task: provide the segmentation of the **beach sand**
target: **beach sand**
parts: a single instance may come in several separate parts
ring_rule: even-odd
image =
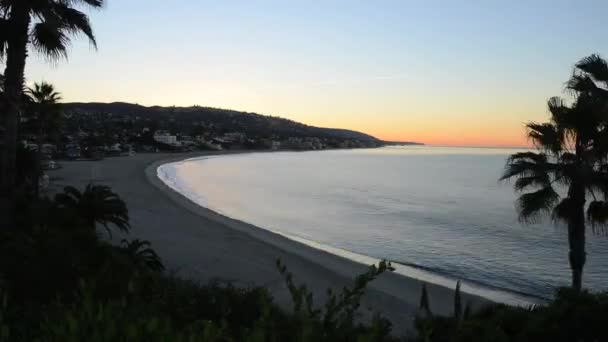
[[[204,155],[204,153],[191,154],[141,154],[131,157],[110,158],[100,161],[81,161],[63,162],[63,168],[49,172],[52,185],[51,192],[70,184],[82,188],[90,182],[108,185],[125,200],[128,206],[132,228],[130,238],[148,239],[162,258],[168,271],[206,283],[212,280],[227,281],[239,286],[263,286],[267,288],[280,306],[290,309],[291,298],[282,278],[276,268],[275,263],[278,257],[294,275],[296,283],[305,283],[314,294],[316,304],[323,304],[327,288],[338,289],[353,282],[355,276],[365,271],[366,266],[347,259],[303,244],[246,223],[231,219],[199,206],[167,187],[156,176],[156,168],[163,163]],[[396,333],[402,334],[411,329],[418,308],[422,285],[422,281],[393,273],[385,273],[372,283],[364,297],[361,308],[362,316],[367,317],[376,311],[392,321]],[[453,289],[431,284],[427,284],[432,311],[437,314],[453,314]],[[463,301],[478,306],[489,301],[478,296],[463,294]],[[113,240],[120,241],[121,237],[115,236]]]

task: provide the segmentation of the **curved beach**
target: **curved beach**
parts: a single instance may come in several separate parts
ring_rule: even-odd
[[[282,278],[276,269],[275,262],[280,259],[294,275],[297,283],[304,283],[314,292],[316,304],[323,303],[327,288],[338,289],[351,283],[355,276],[365,271],[365,265],[237,220],[231,219],[195,204],[163,183],[157,176],[157,168],[162,164],[194,157],[219,154],[210,152],[190,154],[141,154],[133,157],[111,158],[100,161],[84,161],[66,162],[62,169],[50,173],[53,187],[59,188],[65,185],[83,186],[92,181],[110,186],[127,202],[132,224],[131,238],[148,239],[162,258],[168,270],[183,276],[206,282],[214,280],[231,282],[239,286],[257,285],[267,287],[279,305],[289,309],[291,300]],[[365,315],[378,312],[392,321],[397,332],[403,332],[410,328],[418,308],[423,281],[397,273],[387,273],[372,283],[363,300],[362,311]],[[451,314],[453,307],[453,289],[427,282],[431,308],[434,313]],[[463,300],[477,306],[489,301],[479,296],[463,293]]]

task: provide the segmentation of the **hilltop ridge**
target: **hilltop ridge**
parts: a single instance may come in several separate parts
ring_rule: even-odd
[[[315,127],[280,117],[226,109],[198,106],[182,107],[144,106],[137,104],[122,102],[103,103],[95,102],[89,103],[75,102],[64,104],[64,111],[69,114],[80,113],[89,113],[119,115],[124,117],[146,121],[155,122],[164,129],[173,129],[181,131],[193,131],[205,129],[210,129],[221,133],[232,132],[243,132],[252,137],[275,137],[279,138],[300,137],[314,137],[343,140],[355,140],[372,143],[382,143],[382,141],[368,134],[347,129]]]

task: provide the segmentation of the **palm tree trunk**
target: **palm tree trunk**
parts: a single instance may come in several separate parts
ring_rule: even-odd
[[[569,260],[572,273],[572,287],[575,291],[580,292],[582,288],[582,282],[583,268],[586,262],[585,239],[585,218],[584,214],[585,198],[584,196],[585,192],[584,187],[572,184],[569,191],[569,196],[572,202],[571,214],[568,223],[568,235],[570,251],[569,252]]]
[[[37,176],[34,186],[35,196],[37,198],[41,197],[40,196],[40,184],[41,176],[43,175],[42,164],[42,159],[43,155],[42,151],[43,143],[43,135],[42,130],[41,130],[38,135],[37,140],[37,162],[36,166],[38,170],[36,174]]]
[[[23,92],[24,72],[27,53],[28,32],[30,22],[29,11],[21,1],[12,7],[9,24],[11,32],[6,51],[6,62],[3,105],[5,110],[4,117],[4,123],[5,133],[0,172],[0,228],[11,227],[14,223],[15,214],[16,178],[16,153],[17,149],[19,116]]]

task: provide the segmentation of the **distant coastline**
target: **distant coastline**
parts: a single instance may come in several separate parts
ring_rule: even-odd
[[[424,143],[408,141],[383,141],[384,146],[426,146]]]

